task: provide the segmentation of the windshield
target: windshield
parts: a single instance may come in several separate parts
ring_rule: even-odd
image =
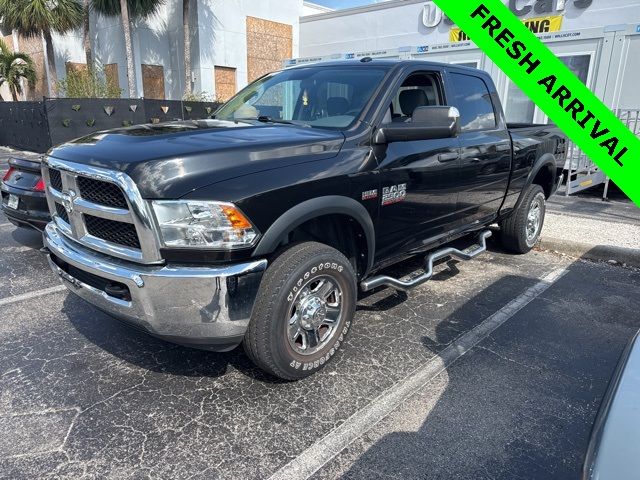
[[[235,120],[258,119],[265,121],[283,122],[320,127],[343,129],[351,125],[359,115],[386,73],[384,68],[364,68],[356,66],[312,67],[299,68],[273,73],[254,82],[240,92],[216,112],[215,118],[225,120]]]

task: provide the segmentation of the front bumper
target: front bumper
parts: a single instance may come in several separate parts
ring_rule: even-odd
[[[217,267],[199,267],[175,265],[158,266],[142,265],[114,258],[88,249],[65,237],[53,223],[48,223],[43,234],[44,244],[50,251],[49,260],[51,267],[61,278],[66,286],[75,294],[114,317],[145,330],[153,335],[175,343],[218,351],[230,350],[241,342],[248,325],[262,275],[267,265],[267,260]],[[113,297],[113,290],[119,293]]]

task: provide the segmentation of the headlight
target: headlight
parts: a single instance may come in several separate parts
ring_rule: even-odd
[[[252,246],[259,234],[257,230],[238,208],[229,203],[206,201],[152,201],[153,209],[160,228],[162,243],[167,247],[200,247],[216,249],[234,249]]]

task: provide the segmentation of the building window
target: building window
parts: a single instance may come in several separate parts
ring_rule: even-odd
[[[471,62],[452,62],[452,64],[459,66],[461,66],[473,68],[478,68],[478,62],[474,61],[469,61]]]
[[[231,98],[236,92],[236,69],[231,67],[215,66],[214,68],[216,100],[223,102],[225,102]]]
[[[248,16],[246,20],[248,81],[250,82],[258,78],[267,73],[282,69],[284,60],[292,58],[292,46],[293,32],[292,25],[285,24]]]
[[[509,80],[505,114],[508,123],[533,123],[535,118],[536,106],[519,87]],[[580,55],[558,56],[558,60],[562,61],[587,87],[591,57],[589,54]]]
[[[143,89],[143,94],[145,98],[154,99],[165,99],[164,70],[162,66],[156,65],[151,65],[141,64],[142,71]]]

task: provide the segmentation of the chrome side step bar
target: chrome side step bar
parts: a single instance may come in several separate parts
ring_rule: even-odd
[[[405,281],[388,276],[380,276],[372,277],[360,283],[362,290],[366,292],[383,285],[389,286],[402,291],[409,291],[431,279],[433,272],[434,263],[443,258],[449,256],[456,257],[462,260],[470,260],[487,250],[486,241],[492,235],[492,231],[486,230],[481,233],[479,237],[479,245],[474,245],[464,250],[460,250],[453,247],[444,248],[431,253],[425,258],[424,267],[424,273],[412,279]]]

